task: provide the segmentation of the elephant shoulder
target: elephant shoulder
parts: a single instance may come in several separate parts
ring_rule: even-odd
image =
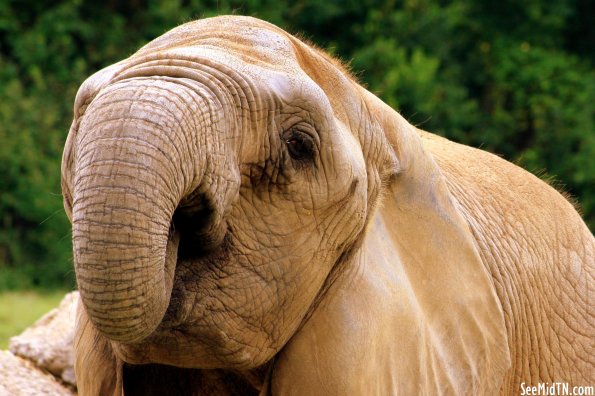
[[[422,132],[421,136],[425,147],[432,155],[445,179],[454,200],[469,224],[472,231],[481,244],[490,245],[489,239],[498,238],[501,242],[497,247],[491,246],[492,254],[500,256],[504,253],[522,263],[537,262],[541,264],[559,265],[559,263],[576,261],[571,257],[577,256],[589,272],[593,272],[592,263],[595,252],[595,245],[593,237],[573,204],[550,184],[518,166],[492,153],[453,142],[437,136]]]
[[[490,222],[500,227],[519,228],[519,233],[527,235],[538,233],[543,237],[547,236],[546,230],[564,232],[563,228],[570,229],[574,235],[578,229],[580,234],[590,235],[577,210],[567,194],[559,191],[554,186],[520,167],[496,155],[483,150],[463,145],[426,132],[420,132],[425,147],[435,159],[455,199],[463,208],[463,214],[470,220],[475,217],[479,222],[481,213],[486,216],[491,215]],[[553,222],[557,223],[560,227],[551,227]],[[559,238],[564,235],[555,235]],[[531,220],[531,224],[525,223]]]
[[[595,274],[595,239],[571,203],[552,186],[516,165],[485,151],[469,147],[426,133],[421,133],[425,148],[431,153],[448,185],[452,199],[468,223],[483,262],[492,277],[495,289],[504,311],[513,364],[509,376],[505,379],[503,388],[518,391],[523,378],[539,378],[543,383],[560,377],[577,383],[589,377],[593,361],[588,351],[595,329],[588,321],[570,319],[579,311],[584,318],[594,315],[593,305],[589,301],[589,282]],[[542,363],[531,367],[526,364],[527,356],[522,345],[528,339],[532,345],[540,345],[540,353],[532,358]],[[559,344],[557,340],[559,336],[575,339],[574,344]]]

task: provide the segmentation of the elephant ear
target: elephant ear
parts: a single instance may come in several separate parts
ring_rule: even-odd
[[[420,382],[425,384],[423,391],[432,395],[444,390],[454,394],[496,394],[511,363],[503,311],[495,290],[494,281],[480,257],[476,242],[455,198],[449,190],[444,176],[431,155],[423,145],[418,131],[392,110],[384,109],[383,115],[389,118],[382,123],[387,137],[399,160],[401,170],[394,179],[384,206],[377,219],[376,230],[394,249],[399,267],[399,277],[402,281],[400,294],[404,305],[409,307],[410,323],[402,334],[404,347],[413,349],[409,355],[409,368],[418,367]]]
[[[395,112],[369,93],[368,106],[378,125],[377,138],[381,138],[394,156],[385,165],[392,162],[398,168],[384,194],[383,203],[370,220],[361,248],[346,263],[342,263],[343,269],[309,319],[277,358],[270,380],[271,393],[311,394],[496,394],[511,363],[503,313],[491,278],[481,260],[473,236],[433,157],[424,147],[417,131]],[[371,167],[376,159],[369,159]]]
[[[61,181],[65,211],[70,220],[72,209],[72,200],[71,193],[72,181],[73,145],[76,140],[75,138],[79,127],[80,121],[88,106],[101,90],[111,82],[114,78],[124,67],[124,60],[105,68],[97,72],[85,80],[79,89],[75,99],[73,121],[69,130],[63,153],[61,168]]]

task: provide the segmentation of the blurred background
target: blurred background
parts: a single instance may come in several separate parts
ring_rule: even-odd
[[[164,0],[96,1],[74,0],[0,0],[0,347],[5,347],[5,335],[18,332],[59,300],[63,293],[74,288],[69,223],[63,212],[60,185],[60,164],[62,149],[72,117],[72,107],[77,88],[88,75],[133,53],[137,48],[175,26],[197,18],[233,13],[259,17],[308,39],[349,63],[361,82],[418,127],[497,154],[546,179],[576,199],[592,231],[595,226],[595,4],[592,0],[485,0],[465,1],[415,0],[393,1],[359,0],[248,0],[238,1]]]

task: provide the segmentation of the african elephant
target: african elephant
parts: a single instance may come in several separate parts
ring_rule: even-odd
[[[94,74],[79,88],[62,164],[62,184],[65,207],[71,221],[75,270],[82,303],[77,315],[75,367],[80,394],[258,394],[262,395],[519,394],[522,386],[558,381],[579,385],[594,384],[594,238],[573,206],[551,186],[500,157],[420,131],[358,83],[338,61],[272,25],[250,17],[226,16],[187,23],[169,31],[124,60]]]

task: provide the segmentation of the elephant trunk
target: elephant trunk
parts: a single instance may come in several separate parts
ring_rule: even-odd
[[[179,239],[172,227],[172,218],[180,202],[200,185],[205,166],[205,156],[190,150],[197,150],[197,141],[188,141],[193,135],[184,131],[197,126],[189,124],[200,109],[190,108],[183,98],[184,93],[190,95],[192,91],[166,79],[134,79],[117,83],[107,88],[90,105],[80,125],[75,148],[73,191],[73,245],[76,276],[83,303],[94,326],[108,339],[128,343],[139,342],[155,331],[162,320],[168,307],[172,289]]]

